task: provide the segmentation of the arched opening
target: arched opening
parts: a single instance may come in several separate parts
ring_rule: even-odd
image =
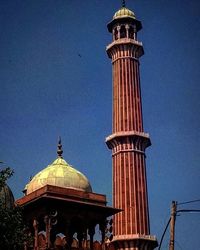
[[[134,39],[134,30],[132,26],[130,26],[129,31],[129,37],[130,39]]]
[[[122,27],[121,25],[120,34],[120,38],[126,38],[126,29],[124,25]]]

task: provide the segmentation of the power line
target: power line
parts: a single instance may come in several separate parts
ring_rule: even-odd
[[[196,213],[200,212],[200,209],[179,209],[181,210],[177,210],[176,213],[183,212]]]
[[[178,216],[178,213],[185,212],[193,213],[194,211],[194,213],[198,212],[196,213],[200,212],[200,210],[198,209],[179,209],[181,210],[176,210],[175,212],[175,216]],[[161,238],[158,250],[162,249],[161,248],[164,237],[170,223],[171,219],[171,217],[170,217],[165,228]],[[200,199],[196,200],[193,200],[185,202],[177,203],[176,205],[188,204],[189,203],[200,202]]]
[[[160,249],[162,245],[163,239],[167,230],[168,227],[171,220],[171,217],[170,217],[166,226],[162,235],[159,246],[158,250],[160,250]]]
[[[200,199],[196,199],[198,200],[193,200],[179,203],[176,204],[178,205],[188,204],[191,203],[200,202]]]

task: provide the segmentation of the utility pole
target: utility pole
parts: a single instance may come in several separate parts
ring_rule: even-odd
[[[174,250],[175,233],[175,224],[177,209],[177,202],[173,201],[172,202],[171,209],[171,213],[170,228],[170,237],[169,250]]]
[[[160,244],[158,250],[162,249],[161,248],[164,237],[165,234],[167,230],[169,225],[170,225],[170,235],[169,250],[174,250],[175,236],[175,225],[176,217],[178,213],[200,213],[200,209],[177,209],[178,205],[183,205],[196,202],[200,202],[200,199],[196,200],[195,200],[179,203],[175,202],[177,201],[172,201],[171,208],[171,213],[170,218],[166,226],[162,236],[161,239]]]

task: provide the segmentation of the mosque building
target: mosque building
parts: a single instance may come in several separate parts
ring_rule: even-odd
[[[145,133],[143,127],[142,107],[140,81],[139,64],[139,59],[144,53],[142,44],[137,38],[137,34],[142,28],[141,22],[137,20],[135,14],[125,6],[125,1],[123,1],[123,5],[114,15],[112,20],[108,25],[108,30],[112,35],[112,41],[106,48],[108,56],[112,61],[113,81],[113,115],[112,134],[106,138],[106,144],[112,151],[113,179],[113,207],[107,206],[106,195],[94,193],[87,177],[70,165],[64,160],[61,139],[59,139],[57,154],[57,158],[49,165],[34,176],[24,189],[24,196],[16,201],[19,206],[23,207],[25,219],[34,238],[33,246],[25,245],[25,249],[32,249],[36,250],[49,249],[94,249],[102,250],[106,249],[119,250],[151,250],[157,248],[157,240],[150,233],[146,171],[145,160],[145,149],[151,145],[149,134]],[[94,237],[97,226],[101,234],[101,238],[98,242],[94,242]]]

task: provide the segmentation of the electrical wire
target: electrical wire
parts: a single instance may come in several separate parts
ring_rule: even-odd
[[[170,223],[171,219],[171,217],[170,217],[166,226],[162,235],[159,246],[158,250],[162,249],[161,248],[164,237]],[[194,209],[190,210],[182,209],[183,210],[178,210],[177,209],[176,214],[177,217],[178,215],[177,213],[180,212],[200,212],[200,210],[192,210]],[[200,199],[196,199],[198,200],[193,200],[185,202],[177,203],[177,205],[190,204],[188,203],[200,202]],[[179,245],[180,247],[180,244]]]
[[[162,235],[161,239],[158,250],[160,250],[160,249],[162,245],[163,239],[167,230],[168,227],[171,220],[171,217],[170,217],[166,226]]]
[[[189,204],[190,203],[200,202],[200,199],[196,199],[198,200],[194,200],[183,202],[177,203],[177,205]]]

